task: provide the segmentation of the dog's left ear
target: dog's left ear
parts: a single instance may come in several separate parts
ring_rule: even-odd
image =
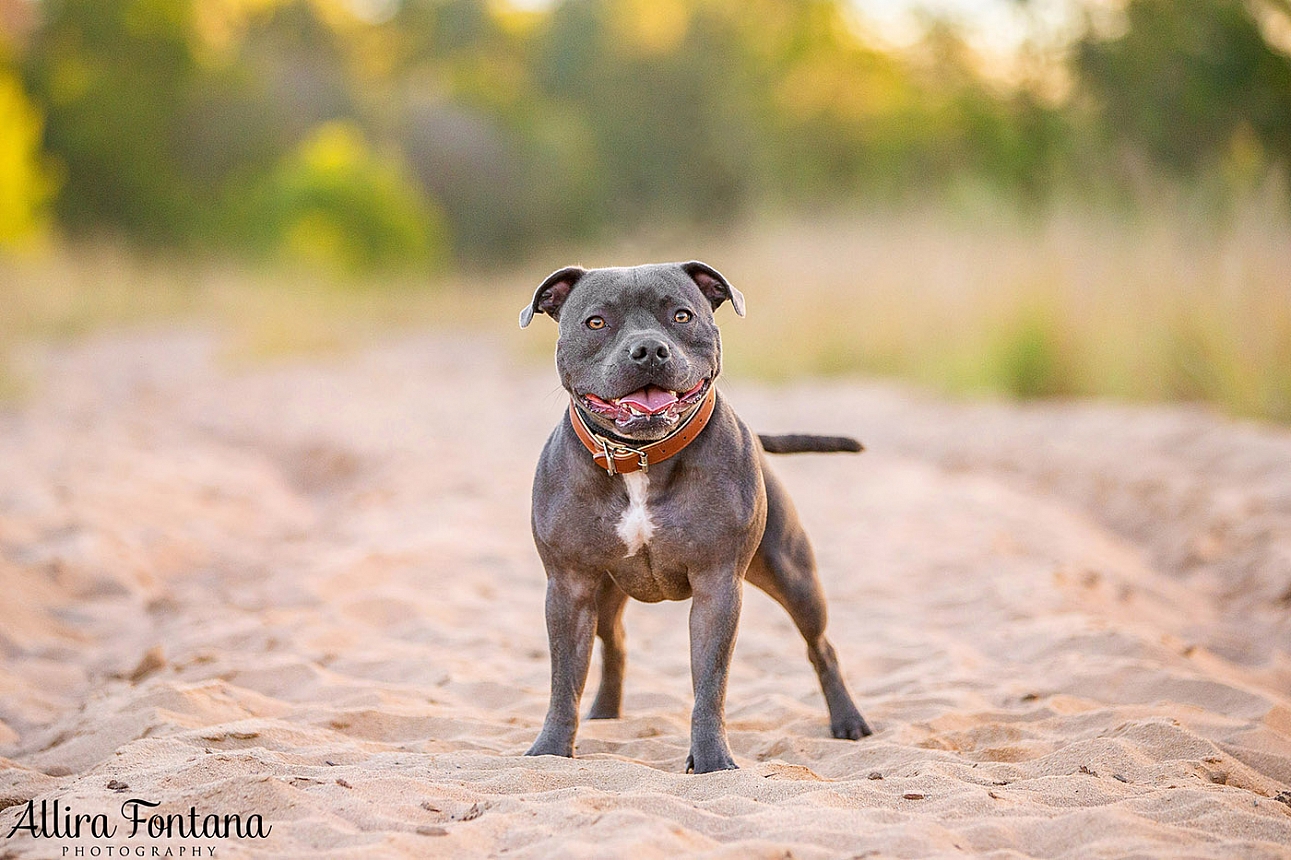
[[[574,286],[581,277],[586,274],[586,270],[577,266],[571,266],[557,271],[548,276],[536,289],[530,304],[523,308],[519,317],[520,328],[527,327],[536,312],[546,313],[558,322],[560,309]]]
[[[729,299],[737,315],[741,317],[745,316],[744,298],[741,292],[735,288],[715,269],[700,261],[691,261],[682,264],[681,268],[693,279],[701,291],[710,302],[712,308],[715,312],[725,300]]]

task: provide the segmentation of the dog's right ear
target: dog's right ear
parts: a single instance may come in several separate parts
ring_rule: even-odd
[[[522,309],[519,318],[520,327],[526,327],[531,321],[535,313],[545,313],[558,321],[560,309],[566,300],[573,287],[582,276],[586,274],[586,270],[577,266],[571,266],[559,270],[550,275],[539,285],[534,294],[531,303]]]

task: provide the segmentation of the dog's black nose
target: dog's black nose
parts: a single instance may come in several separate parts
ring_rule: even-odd
[[[631,360],[641,366],[653,368],[660,367],[669,362],[671,355],[668,345],[658,338],[645,338],[633,344],[630,349],[629,354]]]

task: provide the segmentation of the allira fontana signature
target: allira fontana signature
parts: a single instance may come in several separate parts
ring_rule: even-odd
[[[267,838],[273,825],[265,824],[262,814],[216,813],[200,814],[196,807],[191,807],[185,812],[159,813],[154,811],[161,803],[139,798],[132,798],[122,802],[119,821],[113,822],[107,813],[77,813],[69,806],[62,805],[60,800],[29,800],[7,837],[12,837],[21,831],[34,838],[113,838],[121,825],[126,828],[125,837],[130,838],[141,836],[153,838]]]

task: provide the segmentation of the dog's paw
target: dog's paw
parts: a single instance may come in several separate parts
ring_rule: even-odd
[[[831,732],[833,737],[839,739],[859,740],[860,738],[870,736],[873,732],[859,712],[853,711],[849,714],[843,715],[838,719],[831,721]]]
[[[728,751],[723,750],[714,754],[702,754],[697,758],[693,751],[687,758],[685,772],[699,774],[725,770],[739,769]]]
[[[551,755],[570,758],[574,757],[573,747],[572,743],[568,744],[555,743],[546,741],[541,737],[523,754],[526,756],[532,756]]]
[[[621,719],[621,708],[617,706],[603,706],[595,703],[586,717],[590,720]]]

